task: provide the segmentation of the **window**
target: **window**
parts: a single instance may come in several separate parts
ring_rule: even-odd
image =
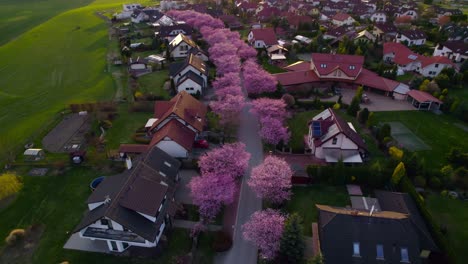
[[[125,242],[122,243],[123,249],[127,249],[129,246],[129,244]]]
[[[161,176],[166,177],[167,175],[161,171],[159,171],[159,173]]]
[[[169,163],[170,162],[165,161],[164,160],[164,164],[169,167],[173,166]]]
[[[401,250],[401,262],[409,263],[408,249],[406,247],[402,247]]]
[[[335,138],[337,137],[333,138],[332,143],[334,145],[338,144],[337,143],[337,138]]]
[[[384,256],[383,245],[379,244],[377,244],[376,249],[377,257],[375,258],[380,259],[384,259]]]
[[[325,64],[321,64],[320,67],[322,68],[326,68],[328,66]]]
[[[106,219],[101,219],[100,222],[101,225],[108,226],[108,220]]]
[[[439,66],[439,64],[435,64],[435,68],[438,68]]]
[[[114,251],[118,251],[117,243],[114,241],[110,241],[111,245],[111,250]]]
[[[355,65],[351,65],[350,64],[349,69],[352,70],[356,69]]]
[[[360,243],[358,242],[354,242],[353,245],[353,256],[360,256]]]

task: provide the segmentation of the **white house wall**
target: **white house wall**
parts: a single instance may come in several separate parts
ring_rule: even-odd
[[[189,49],[191,49],[191,45],[190,47],[186,42],[182,42],[174,48],[171,53],[171,56],[175,58],[183,58],[188,56]]]
[[[155,146],[157,146],[164,151],[170,155],[175,158],[187,158],[188,156],[188,151],[180,145],[174,141],[170,140],[163,140],[161,141]]]
[[[104,204],[104,201],[101,202],[93,203],[88,204],[88,207],[90,211],[93,210],[103,204]]]
[[[177,76],[173,76],[175,84],[176,83],[177,83],[181,77],[185,75],[187,72],[191,71],[198,75],[202,77],[204,81],[204,85],[206,88],[207,82],[207,76],[199,71],[199,70],[194,67],[190,65],[189,65],[183,69]]]
[[[190,79],[186,79],[185,81],[177,86],[177,90],[178,92],[185,91],[190,94],[197,94],[197,92],[202,93],[202,87],[196,82]],[[187,89],[189,88],[194,88],[192,89]]]

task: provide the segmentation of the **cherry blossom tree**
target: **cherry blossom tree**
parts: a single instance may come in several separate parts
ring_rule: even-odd
[[[238,47],[238,55],[241,59],[246,60],[251,58],[255,58],[257,56],[257,52],[256,50],[245,43],[242,42]]]
[[[213,88],[216,90],[218,90],[224,88],[228,86],[240,86],[240,81],[239,74],[234,72],[230,72],[232,73],[227,73],[222,76],[217,77],[212,83]]]
[[[215,149],[211,151],[200,157],[198,165],[199,164],[202,175],[209,174],[225,175],[231,177],[233,180],[243,176],[248,166],[248,162],[250,158],[250,153],[245,150],[245,144],[237,142],[237,143],[225,144],[221,147]]]
[[[282,122],[277,119],[270,117],[265,117],[260,119],[261,127],[259,134],[264,141],[269,144],[276,145],[283,141],[284,144],[287,144],[289,142],[290,134],[287,128],[283,126]]]
[[[286,104],[283,100],[279,99],[261,98],[255,100],[251,102],[252,107],[250,111],[255,114],[259,116],[260,119],[267,116],[274,118],[276,118],[282,121],[286,118]]]
[[[254,212],[251,216],[250,220],[242,226],[243,234],[244,239],[250,241],[258,247],[260,252],[260,256],[265,259],[270,260],[275,259],[280,247],[280,241],[284,228],[285,216],[278,211],[270,209],[266,209],[266,210]]]
[[[264,70],[253,60],[249,59],[244,63],[243,68],[243,73],[245,88],[249,94],[260,94],[266,92],[274,92],[276,89],[277,80],[270,74]]]
[[[240,61],[238,56],[236,55],[226,55],[216,58],[214,58],[213,61],[217,68],[217,75],[222,75],[233,72],[236,73],[240,72]]]
[[[210,106],[213,110],[220,118],[220,122],[223,126],[237,121],[239,114],[242,110],[245,105],[245,100],[244,96],[238,95],[229,95],[229,94],[220,100],[210,103]]]
[[[226,205],[233,203],[235,193],[237,188],[233,178],[229,175],[221,173],[214,172],[212,173],[207,173],[192,178],[188,185],[192,199],[195,205],[199,206],[199,213],[204,220],[208,222],[214,219],[220,211],[223,204]]]
[[[243,97],[242,90],[240,86],[226,86],[226,87],[216,90],[215,93],[218,97],[219,100],[224,100],[227,95],[238,96],[242,96],[243,99]]]
[[[228,55],[235,56],[237,52],[237,48],[233,45],[231,43],[225,42],[220,42],[222,43],[217,43],[211,46],[208,50],[209,54],[211,59],[213,59]]]
[[[248,182],[248,185],[254,190],[258,197],[265,199],[275,204],[280,204],[291,197],[291,178],[293,173],[288,163],[283,159],[273,156],[269,156],[264,159],[262,164],[252,169],[251,177]]]

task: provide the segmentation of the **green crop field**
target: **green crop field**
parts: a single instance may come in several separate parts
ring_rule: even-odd
[[[66,108],[68,103],[112,99],[115,89],[111,74],[107,72],[106,53],[111,42],[108,37],[106,23],[96,15],[97,11],[120,9],[122,3],[110,0],[98,0],[86,6],[63,12],[36,26],[0,47],[0,144],[4,150],[21,145],[29,138],[34,135],[60,110]],[[55,7],[57,0],[41,1],[41,4],[57,11],[66,4]],[[13,9],[8,15],[13,21],[15,16],[21,16],[21,12]],[[0,7],[11,5],[12,0],[5,2],[0,2]],[[7,19],[0,13],[0,26]],[[86,0],[80,0],[73,5],[85,4]],[[47,19],[45,14],[41,19]],[[20,34],[19,30],[14,34]]]
[[[40,1],[26,0],[0,0],[0,37],[0,46],[15,38],[19,35],[57,15],[64,11],[84,6],[92,2],[92,0],[76,0],[72,1],[62,0],[44,0]]]

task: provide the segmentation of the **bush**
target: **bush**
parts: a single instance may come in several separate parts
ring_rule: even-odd
[[[440,188],[442,184],[440,179],[437,177],[436,176],[432,176],[429,181],[429,185],[431,188],[438,189]]]
[[[357,112],[360,110],[360,98],[354,97],[351,102],[350,105],[347,110],[347,114],[351,116],[356,117]]]
[[[284,94],[282,97],[282,99],[286,104],[288,107],[292,107],[295,103],[295,98],[290,94]]]
[[[402,150],[394,146],[393,146],[389,148],[389,154],[393,159],[397,161],[401,161],[403,157],[403,153],[404,154]]]
[[[426,185],[426,179],[424,177],[420,176],[416,176],[414,180],[415,185],[418,187],[424,188]]]
[[[16,174],[10,173],[6,173],[2,175],[0,175],[0,200],[16,193],[23,187],[23,185],[19,178]]]
[[[150,138],[146,137],[146,133],[135,133],[133,136],[133,140],[138,143],[147,144],[149,144],[151,140]]]
[[[5,241],[9,246],[13,246],[20,242],[26,235],[26,231],[23,229],[15,229],[11,231],[5,240]]]
[[[342,106],[338,103],[335,103],[333,106],[333,110],[339,110],[341,107]]]
[[[222,252],[226,251],[230,249],[232,245],[232,240],[230,236],[230,235],[225,232],[221,231],[219,231],[215,233],[215,237],[212,245],[212,249],[216,252]]]

